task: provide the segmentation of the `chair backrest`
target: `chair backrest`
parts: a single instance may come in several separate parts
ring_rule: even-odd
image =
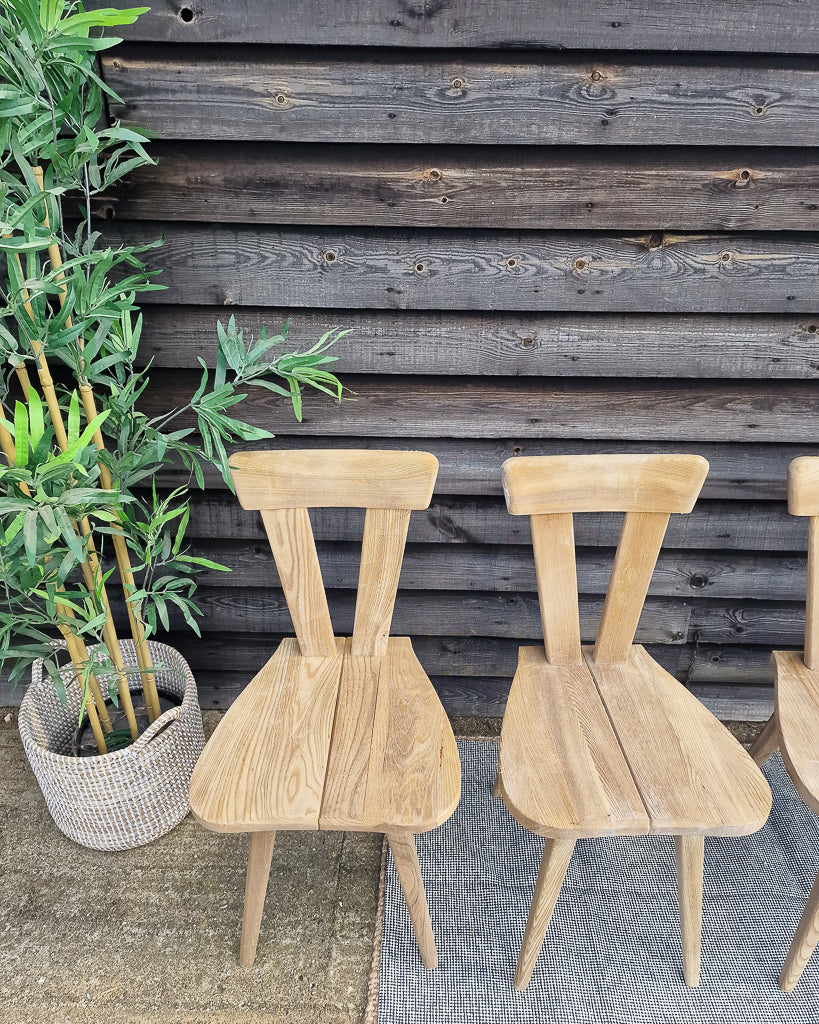
[[[804,456],[791,461],[788,470],[788,505],[790,514],[809,517],[804,659],[806,666],[813,670],[819,669],[819,456]]]
[[[380,656],[386,649],[411,510],[426,509],[430,503],[438,468],[437,458],[426,452],[363,450],[294,450],[238,453],[230,458],[231,473],[241,507],[261,512],[303,657],[328,657],[336,655],[336,645],[308,510],[312,508],[366,508],[352,645],[352,654]]]
[[[627,661],[652,575],[671,513],[688,513],[693,507],[709,469],[706,459],[692,455],[591,455],[511,458],[503,464],[503,484],[509,513],[530,517],[547,661],[558,666],[582,662],[573,524],[573,512],[621,512],[625,514],[594,649],[594,659],[602,664]]]

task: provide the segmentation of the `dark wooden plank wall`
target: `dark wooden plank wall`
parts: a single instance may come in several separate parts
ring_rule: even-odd
[[[788,516],[783,501],[788,460],[819,449],[819,89],[817,0],[730,0],[698,6],[674,0],[468,2],[268,0],[160,0],[104,61],[104,76],[121,97],[110,113],[155,130],[157,164],[95,207],[112,239],[167,237],[154,258],[168,290],[150,296],[143,348],[156,367],[152,403],[172,403],[195,379],[196,357],[209,351],[215,318],[233,313],[249,328],[293,314],[292,336],[306,341],[335,323],[356,329],[338,349],[340,371],[357,395],[340,407],[310,397],[301,425],[278,403],[253,396],[250,418],[277,431],[279,445],[424,447],[439,455],[442,473],[432,509],[414,516],[394,626],[416,637],[418,652],[452,711],[501,711],[518,643],[540,635],[527,523],[504,513],[498,472],[503,458],[524,453],[695,450],[711,459],[712,472],[697,511],[672,523],[638,635],[672,672],[714,699],[768,683],[768,649],[802,642],[805,524]],[[234,576],[202,578],[207,635],[201,643],[174,632],[199,677],[206,705],[228,704],[290,624],[260,525],[210,476],[208,492],[196,501],[191,529],[199,549],[236,567]],[[361,515],[320,512],[315,525],[338,630],[351,627]],[[588,516],[577,523],[583,634],[592,637],[618,530],[613,516]]]

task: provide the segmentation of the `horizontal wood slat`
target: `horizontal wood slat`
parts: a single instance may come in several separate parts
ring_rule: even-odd
[[[158,165],[138,169],[112,194],[95,200],[92,212],[105,218],[255,223],[523,229],[664,230],[810,230],[819,228],[819,161],[813,150],[673,149],[668,150],[572,149],[370,146],[182,143],[156,143],[150,149]]]
[[[165,233],[165,245],[146,254],[148,266],[162,270],[161,282],[168,290],[144,293],[142,303],[301,306],[388,309],[490,309],[625,312],[815,313],[819,307],[819,240],[788,235],[671,235],[660,232],[624,237],[580,233],[499,233],[384,231],[187,225],[146,222],[110,222],[104,228],[110,243],[151,241]]]
[[[105,79],[122,100],[110,100],[111,116],[149,128],[163,138],[225,139],[315,142],[624,145],[762,145],[766,146],[819,145],[819,71],[811,61],[794,58],[639,56],[606,54],[598,57],[549,53],[496,57],[461,53],[442,55],[339,56],[338,52],[298,58],[291,51],[124,47],[101,54]]]
[[[433,683],[448,714],[454,717],[482,718],[503,716],[511,681],[503,678],[481,677],[476,678],[435,676]],[[750,685],[727,686],[719,684],[694,684],[690,691],[716,716],[723,721],[766,722],[773,710],[773,686],[759,685],[758,679],[749,680]],[[215,690],[213,699],[220,700],[221,690]]]
[[[769,651],[766,647],[741,646],[695,645],[689,644],[647,645],[649,651],[667,670],[691,683],[744,684],[750,681],[773,683]],[[412,645],[427,674],[439,676],[468,676],[511,677],[515,672],[520,639],[506,638],[429,636],[417,638]],[[190,633],[171,633],[165,641],[182,652],[197,678],[201,672],[213,671],[214,664],[229,666],[230,672],[247,682],[267,662],[279,639],[258,635],[216,633],[197,638]]]
[[[665,548],[801,552],[807,549],[807,527],[804,521],[788,514],[785,502],[709,501],[700,499],[691,514],[672,517],[664,542]],[[435,495],[428,510],[412,514],[407,541],[416,544],[462,544],[531,545],[528,517],[510,516],[501,498],[460,498]],[[246,513],[232,496],[213,494],[194,499],[186,536],[190,539],[226,538],[267,542],[260,517]],[[328,542],[359,542],[362,536],[363,511],[348,509],[315,509],[310,512],[316,540]],[[618,544],[621,517],[615,514],[591,513],[574,517],[575,542],[579,547],[600,546],[613,548]]]
[[[333,327],[343,324],[353,329],[334,350],[341,373],[519,376],[670,377],[775,379],[779,378],[819,378],[819,316],[678,315],[672,316],[644,315],[521,313],[374,312],[359,310],[298,310],[293,313],[286,346],[311,344]],[[158,367],[197,368],[199,356],[215,363],[215,324],[233,315],[250,337],[257,337],[262,324],[275,334],[288,315],[285,309],[176,306],[153,306],[145,309],[140,358]]]
[[[439,472],[436,482],[436,493],[450,495],[502,495],[500,466],[506,458],[522,455],[560,455],[614,453],[676,453],[683,451],[701,455],[708,459],[711,467],[700,496],[704,498],[780,501],[784,499],[788,464],[793,458],[816,453],[817,445],[789,444],[699,442],[651,441],[566,439],[517,436],[511,433],[504,438],[495,439],[471,437],[459,439],[375,435],[355,437],[338,433],[331,435],[333,445],[342,448],[425,450],[433,453],[439,460]],[[292,425],[292,419],[274,439],[255,444],[257,448],[327,448],[328,436],[289,435],[287,431]],[[225,486],[219,472],[207,466],[204,473],[207,490],[226,494]],[[188,476],[170,468],[157,476],[157,486],[172,488]]]
[[[451,591],[437,591],[433,602],[424,592],[399,590],[391,631],[392,635],[431,636],[473,634],[478,623],[482,635],[497,637],[541,637],[537,594],[479,593]],[[209,631],[257,634],[294,635],[291,620],[282,592],[276,587],[231,588],[207,586],[198,590],[196,601],[203,610]],[[650,597],[637,633],[639,643],[683,643],[688,641],[691,605],[683,600]],[[349,636],[353,631],[355,592],[350,590],[328,590],[328,602],[336,635]],[[592,639],[603,605],[603,597],[585,596],[581,599],[581,624],[584,639]],[[720,606],[718,611],[708,613],[709,620],[724,634],[727,630],[726,609]],[[171,630],[182,631],[186,628],[182,618],[169,608]],[[114,607],[119,616],[124,616],[124,606],[121,602]],[[741,642],[756,643],[749,636]],[[720,643],[732,642],[723,636]],[[776,610],[781,605],[764,606]]]
[[[804,601],[807,559],[801,555],[779,555],[738,552],[672,551],[666,546],[660,553],[649,591],[655,597],[697,597]],[[534,559],[527,545],[438,544],[431,550],[427,544],[407,544],[398,585],[401,589],[431,592],[442,590],[490,591],[519,593],[536,591]],[[205,569],[199,576],[203,585],[230,588],[278,586],[278,578],[269,548],[261,542],[251,545],[241,541],[199,541],[194,552],[233,569],[229,574]],[[354,590],[359,576],[360,544],[334,541],[317,544],[324,585],[329,588]],[[577,550],[578,585],[581,594],[605,595],[611,571],[614,549],[589,548]]]
[[[331,401],[322,395],[305,395],[302,423],[295,422],[289,406],[265,390],[255,388],[241,405],[242,414],[251,424],[296,435],[339,434],[366,436],[410,433],[413,437],[474,437],[477,428],[483,437],[503,437],[515,431],[521,436],[535,438],[634,439],[648,443],[671,439],[679,446],[715,438],[738,441],[798,442],[815,436],[819,427],[819,393],[811,382],[780,382],[773,386],[760,382],[628,381],[444,378],[349,377],[344,378],[355,400]],[[194,392],[200,376],[186,371],[156,372],[141,404],[145,412],[154,415],[176,407]]]
[[[693,5],[677,0],[620,0],[614,7],[609,0],[550,0],[516,0],[512,3],[483,0],[450,0],[445,4],[420,0],[302,0],[297,6],[284,0],[219,0],[160,0],[131,27],[117,27],[117,33],[131,40],[213,43],[268,43],[286,45],[425,47],[453,47],[661,49],[808,53],[819,49],[819,12],[813,0],[763,0],[749,5],[748,0],[721,0],[717,5]],[[128,7],[130,0],[92,0],[85,7]]]
[[[681,643],[761,645],[771,648],[798,648],[804,640],[804,603],[798,602],[743,601],[648,597],[637,635],[637,643]],[[542,634],[536,593],[502,593],[458,591],[437,591],[433,602],[427,593],[399,589],[392,631],[394,635],[431,636],[469,636],[479,629],[482,636],[538,640]],[[292,625],[284,598],[278,588],[202,588],[197,595],[197,603],[203,610],[209,631],[257,634],[292,635]],[[351,635],[355,594],[351,591],[329,591],[327,596],[337,635]],[[593,641],[603,604],[602,597],[583,595],[580,601],[581,634],[585,643]],[[181,631],[185,628],[182,618],[170,610],[172,630]]]

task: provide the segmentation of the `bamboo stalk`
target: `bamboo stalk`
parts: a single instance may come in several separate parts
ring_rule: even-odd
[[[93,700],[85,703],[93,734],[99,751],[102,755],[108,751],[102,729],[110,733],[113,728],[99,683],[92,671],[87,682]],[[65,640],[78,683],[82,674],[81,666],[90,662],[90,657],[82,638],[73,633],[67,623],[59,623],[58,627]],[[13,439],[5,424],[5,412],[0,405],[0,445],[10,465],[15,465],[15,452]],[[74,613],[70,606],[58,604],[58,609],[69,618],[74,618]],[[26,483],[21,483],[21,490],[30,497],[30,490]],[[65,589],[60,586],[57,592],[61,592]]]
[[[135,609],[128,598],[137,589],[122,525],[116,524],[112,536],[119,573],[126,599],[126,608],[141,674],[142,687],[149,721],[152,722],[160,715],[161,711],[155,676],[151,670],[151,658],[140,617],[139,608]],[[96,419],[97,413],[93,391],[81,367],[79,378],[79,388],[85,414],[89,423]],[[56,240],[48,248],[52,270],[59,272],[63,262],[59,246]],[[101,486],[107,490],[113,490],[113,483],[109,470],[103,463],[99,462]],[[60,306],[64,305],[67,292],[63,272],[55,273],[55,280],[60,286],[59,298]],[[104,438],[99,427],[94,434],[94,441],[99,451],[105,450]],[[38,166],[33,169],[40,191],[44,189],[43,169]],[[48,208],[45,204],[44,225],[49,228]],[[82,359],[84,345],[81,337],[77,341]],[[70,315],[66,320],[66,326],[71,327]]]
[[[84,517],[79,525],[81,535],[87,539],[87,559],[80,564],[87,589],[95,594],[97,581],[100,581],[100,593],[105,612],[104,640],[117,673],[117,688],[121,704],[127,719],[132,739],[136,740],[139,734],[136,718],[106,589],[104,585],[88,518]],[[31,341],[38,368],[38,375],[59,448],[64,452],[69,445],[61,412],[43,348],[38,338],[32,337]],[[19,363],[15,369],[27,400],[31,385],[25,366]],[[26,290],[24,288],[24,305],[32,323],[36,325],[33,309]],[[19,254],[15,253],[21,278],[23,274]]]

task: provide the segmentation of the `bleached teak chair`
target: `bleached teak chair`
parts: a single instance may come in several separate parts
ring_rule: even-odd
[[[509,513],[530,516],[545,646],[521,648],[502,727],[498,775],[494,790],[519,823],[547,838],[515,973],[515,988],[524,989],[529,982],[577,838],[658,833],[674,834],[685,982],[694,987],[699,981],[704,835],[745,835],[760,828],[769,814],[772,794],[753,760],[703,705],[632,640],[671,513],[690,513],[708,471],[706,460],[690,455],[603,455],[510,459],[503,466],[504,487]],[[581,647],[572,513],[625,512],[620,539],[594,648]]]
[[[413,835],[437,827],[453,813],[460,796],[460,761],[449,721],[407,638],[388,636],[411,510],[428,508],[437,472],[437,459],[425,452],[325,450],[242,453],[230,459],[237,494],[243,508],[261,511],[297,637],[283,640],[271,659],[242,692],[215,730],[193,773],[190,790],[192,813],[203,826],[214,831],[251,833],[240,954],[242,966],[254,961],[276,829],[378,831],[387,835],[424,964],[434,969],[437,956]],[[311,507],[366,508],[357,601],[352,639],[334,637],[308,512]]]
[[[775,683],[775,707],[773,716],[751,749],[751,754],[760,765],[779,747],[787,770],[799,795],[810,809],[819,814],[819,457],[801,457],[790,463],[788,474],[788,501],[791,514],[809,517],[807,579],[804,652],[776,651],[772,655]],[[817,875],[779,977],[779,986],[786,991],[793,991],[819,939],[819,875]]]

